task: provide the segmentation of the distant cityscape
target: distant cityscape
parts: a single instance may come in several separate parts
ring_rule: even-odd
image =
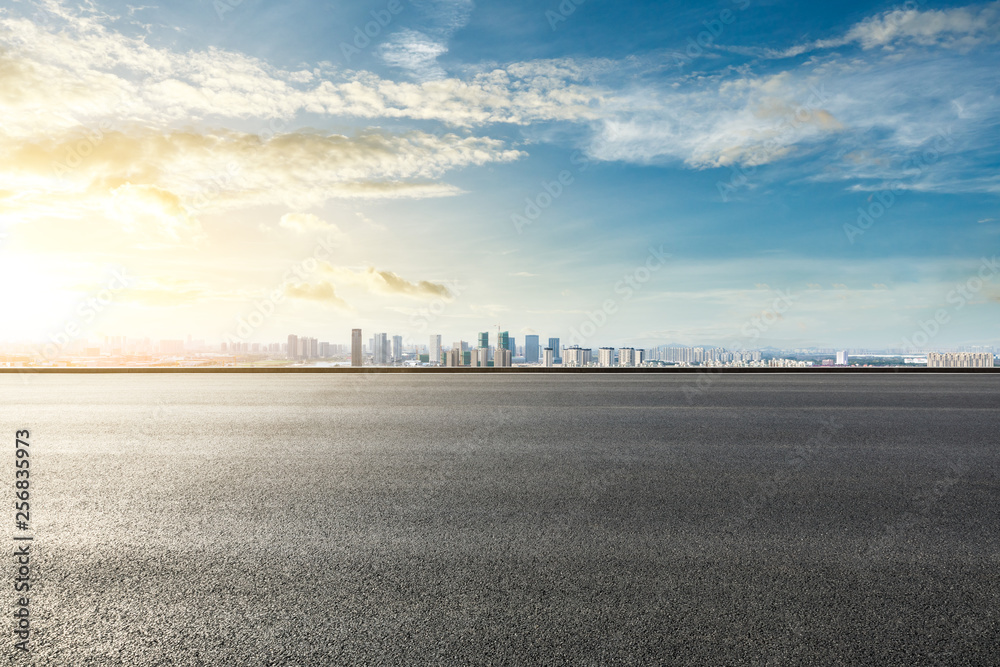
[[[423,345],[402,336],[378,332],[365,337],[361,329],[353,329],[350,343],[340,344],[290,333],[285,341],[267,343],[236,341],[209,344],[201,339],[162,339],[105,336],[102,341],[57,339],[45,344],[0,343],[0,366],[11,367],[336,367],[437,367],[500,368],[523,367],[601,368],[670,367],[871,367],[876,366],[966,368],[995,367],[1000,348],[983,346],[931,351],[816,348],[732,350],[726,348],[670,344],[646,348],[565,346],[560,338],[526,334],[520,342],[506,331],[480,332],[472,342],[461,340],[445,345],[442,335],[430,335]]]

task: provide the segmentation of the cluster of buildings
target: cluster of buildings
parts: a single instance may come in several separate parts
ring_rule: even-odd
[[[942,353],[930,352],[927,356],[927,368],[992,368],[995,364],[995,358],[993,354],[989,353]]]
[[[521,341],[499,329],[494,332],[480,332],[473,342],[461,340],[445,346],[441,335],[431,335],[426,345],[416,344],[400,335],[377,332],[365,338],[361,329],[353,329],[349,345],[333,343],[295,334],[288,335],[286,342],[263,343],[233,340],[212,346],[188,336],[184,339],[127,338],[123,336],[105,336],[103,342],[88,340],[58,341],[41,345],[21,344],[0,344],[0,366],[194,366],[269,365],[432,366],[482,368],[503,368],[515,366],[624,368],[665,366],[736,367],[887,366],[925,366],[932,368],[994,368],[997,348],[962,348],[954,352],[907,353],[902,351],[800,349],[794,350],[728,350],[720,348],[665,345],[651,348],[562,346],[560,338],[528,335]]]

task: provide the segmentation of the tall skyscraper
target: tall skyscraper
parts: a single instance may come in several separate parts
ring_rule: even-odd
[[[511,350],[510,343],[509,332],[504,331],[499,333],[499,339],[497,343],[498,349]]]
[[[488,332],[480,332],[478,335],[478,348],[489,348],[489,336]]]
[[[387,363],[390,351],[388,337],[386,333],[375,333],[373,339],[373,363],[376,365],[383,365]]]
[[[507,368],[512,366],[512,356],[510,350],[503,348],[499,348],[495,351],[494,360],[494,368]]]
[[[603,347],[599,349],[599,365],[602,367],[610,367],[614,365],[614,349],[612,348]]]
[[[548,347],[543,350],[544,359],[543,363],[545,367],[552,367],[554,364],[554,352],[552,348]]]
[[[525,339],[525,362],[529,364],[539,363],[539,336],[535,335],[528,335]]]
[[[351,359],[351,367],[361,367],[363,363],[362,348],[362,329],[352,329],[352,336]]]
[[[403,340],[402,336],[394,335],[392,338],[392,362],[394,363],[402,361],[403,357]]]
[[[298,359],[298,351],[299,347],[298,338],[296,335],[289,335],[287,343],[287,357],[290,359]]]
[[[554,357],[554,362],[558,364],[562,362],[562,358],[560,346],[560,338],[549,338],[548,343],[548,347],[552,349]]]
[[[429,343],[429,363],[441,363],[441,345],[442,335],[431,335]]]

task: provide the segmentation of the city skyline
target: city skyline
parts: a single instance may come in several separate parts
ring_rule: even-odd
[[[226,1],[159,8],[102,0],[81,7],[55,0],[29,0],[0,8],[4,126],[0,131],[0,278],[3,282],[0,341],[37,343],[111,335],[275,342],[292,330],[313,339],[355,327],[423,339],[438,332],[448,341],[502,325],[514,338],[557,335],[578,345],[648,348],[664,344],[791,348],[947,349],[1000,343],[999,103],[1000,2],[851,2],[830,6],[726,0],[694,3],[395,0],[348,3]]]

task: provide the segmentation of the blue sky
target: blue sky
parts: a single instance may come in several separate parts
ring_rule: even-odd
[[[592,346],[678,343],[746,347],[868,347],[1000,345],[1000,276],[991,264],[999,239],[1000,4],[715,2],[709,3],[447,1],[228,3],[221,0],[149,6],[110,3],[6,2],[0,13],[0,106],[6,120],[0,131],[5,186],[0,185],[1,256],[9,308],[35,308],[29,321],[5,322],[0,339],[50,339],[78,319],[82,303],[102,289],[112,267],[126,268],[131,282],[80,334],[277,341],[292,332],[345,343],[352,327],[403,335],[417,344],[440,332],[448,343],[500,325],[521,340],[529,332]]]

